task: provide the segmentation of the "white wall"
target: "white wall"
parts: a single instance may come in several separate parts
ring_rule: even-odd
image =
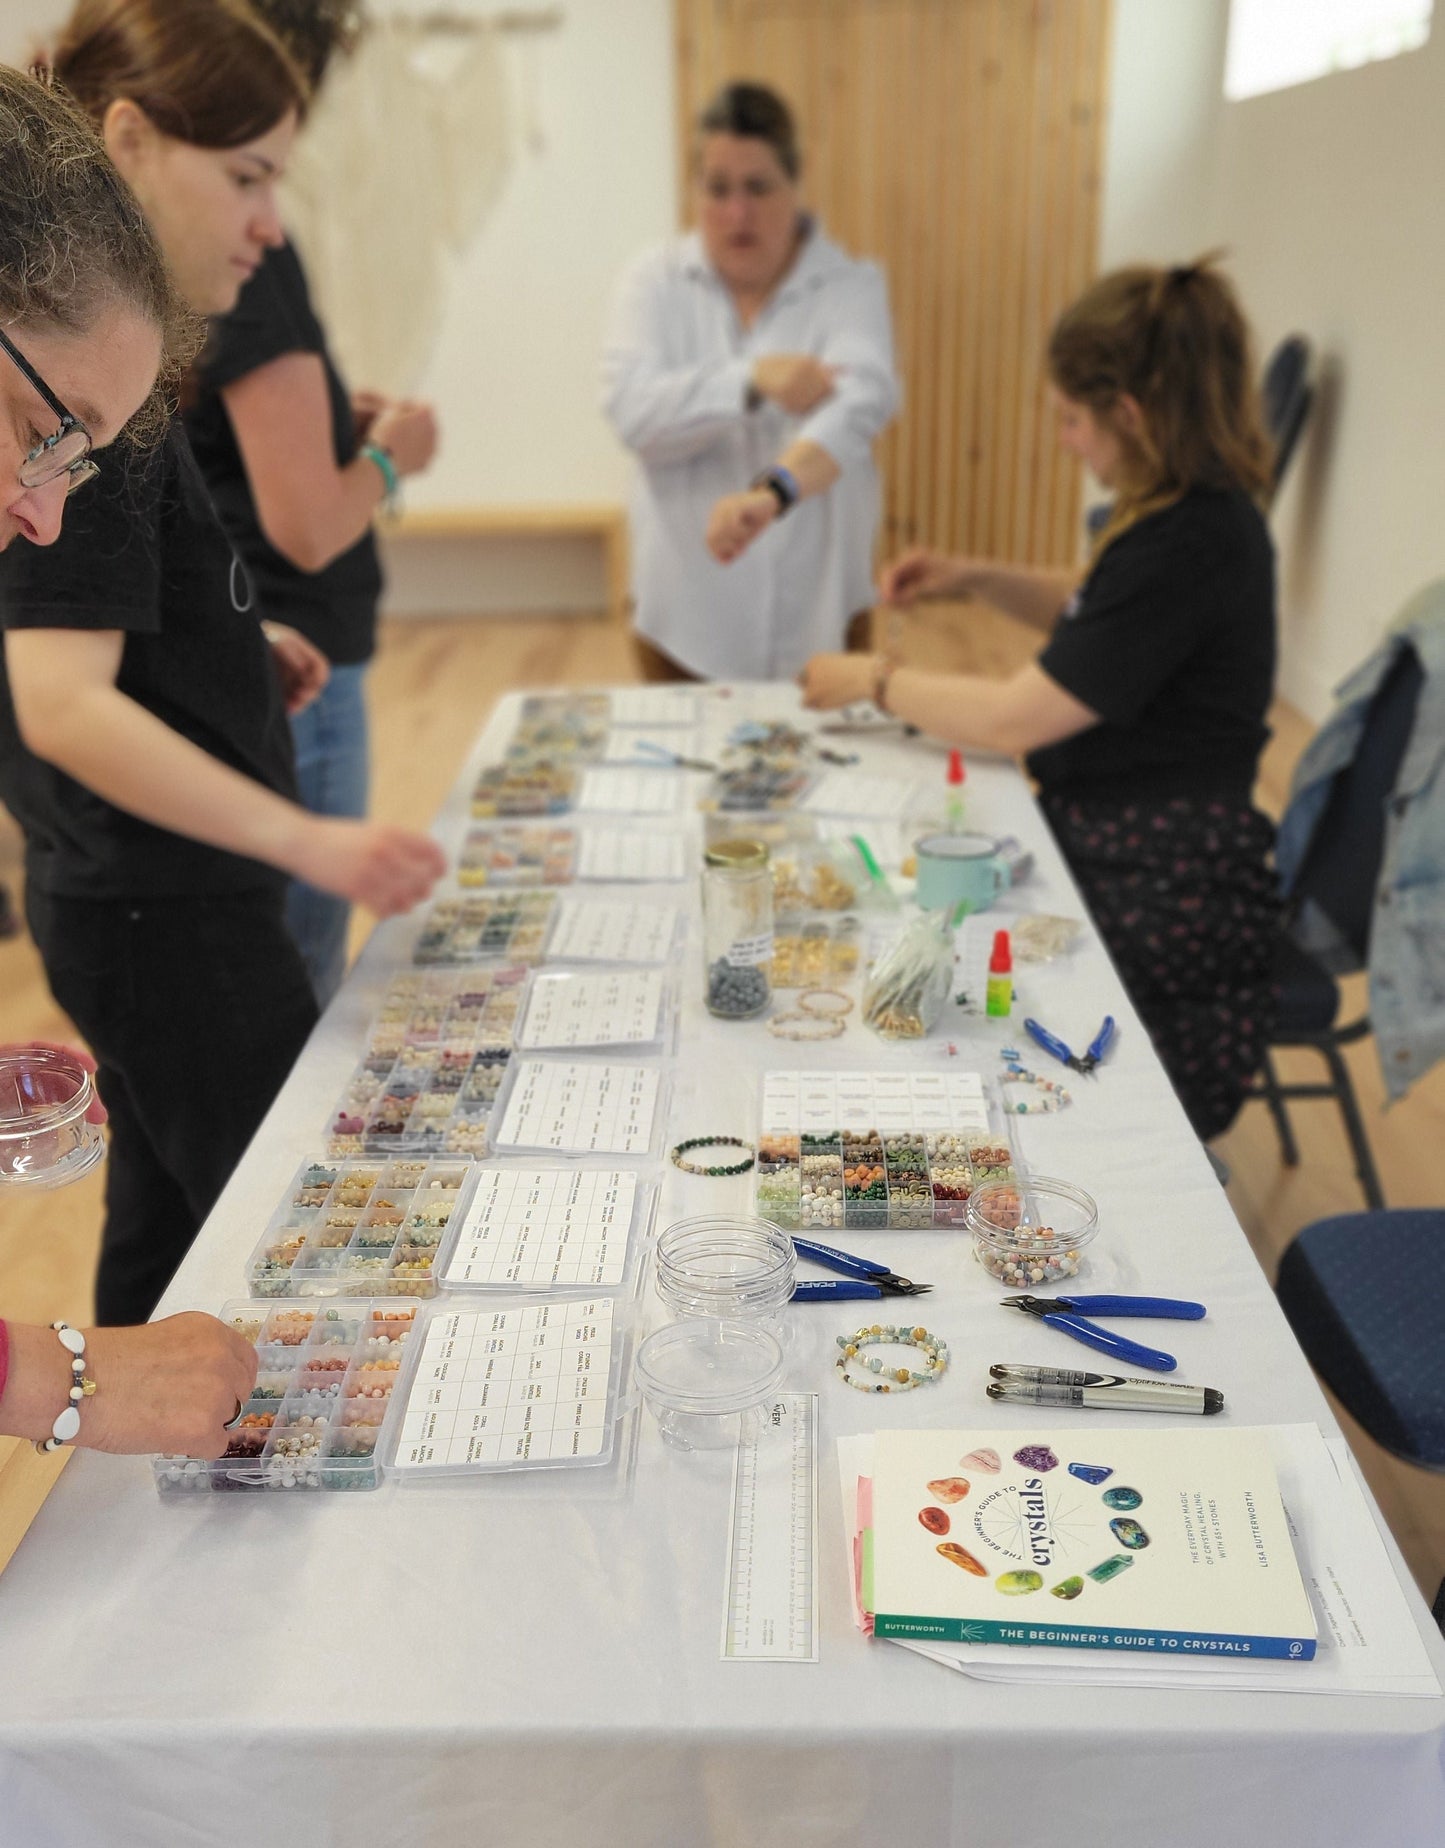
[[[530,103],[540,132],[535,145],[520,143],[501,200],[461,263],[434,356],[419,389],[440,406],[445,438],[433,471],[407,489],[410,506],[621,501],[629,462],[599,412],[599,350],[613,282],[630,257],[677,226],[671,0],[562,0],[559,27],[509,41],[508,60],[520,104]],[[390,607],[405,610],[597,609],[606,601],[601,556],[596,546],[526,544],[409,545],[393,550]],[[68,15],[71,0],[4,0],[0,5],[0,55],[13,61]],[[503,10],[499,0],[451,0],[451,8],[483,14]],[[392,7],[426,11],[426,0],[387,0]],[[397,159],[405,159],[405,129],[398,126]]]
[[[1116,44],[1101,256],[1107,265],[1138,257],[1170,261],[1216,243],[1225,246],[1264,353],[1289,331],[1303,331],[1315,342],[1323,370],[1321,402],[1272,520],[1280,552],[1282,629],[1281,692],[1316,720],[1329,710],[1331,689],[1372,646],[1383,626],[1416,587],[1445,573],[1445,346],[1439,329],[1445,296],[1445,19],[1437,12],[1433,37],[1422,51],[1240,103],[1225,103],[1221,86],[1228,0],[1116,0]]]
[[[563,23],[510,53],[515,80],[523,85],[532,60],[541,146],[521,146],[498,207],[461,266],[437,349],[421,388],[441,409],[446,439],[437,466],[407,494],[411,506],[622,501],[629,461],[598,410],[600,346],[613,284],[634,253],[669,234],[677,225],[671,0],[565,0]],[[389,608],[394,610],[597,609],[605,602],[601,555],[596,547],[491,542],[453,547],[413,544],[391,548]]]

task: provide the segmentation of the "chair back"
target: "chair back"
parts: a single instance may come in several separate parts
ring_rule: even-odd
[[[1386,811],[1411,734],[1424,671],[1414,647],[1405,642],[1370,705],[1353,763],[1338,772],[1292,894],[1297,902],[1311,901],[1328,917],[1353,950],[1361,967],[1368,961],[1370,930],[1383,851]]]
[[[1277,494],[1288,464],[1297,446],[1313,402],[1314,390],[1309,378],[1311,347],[1307,338],[1296,334],[1283,340],[1271,356],[1261,382],[1261,408],[1266,430],[1275,448],[1269,496],[1271,503]]]

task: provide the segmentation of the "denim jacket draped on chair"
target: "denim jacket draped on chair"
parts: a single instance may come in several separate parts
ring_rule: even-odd
[[[1312,742],[1296,770],[1289,804],[1279,829],[1276,856],[1283,891],[1288,898],[1326,809],[1335,775],[1354,760],[1372,699],[1384,684],[1402,649],[1413,648],[1423,671],[1410,738],[1401,761],[1385,821],[1385,838],[1369,940],[1369,1010],[1388,1098],[1395,1101],[1445,1054],[1445,579],[1419,591],[1392,625],[1378,649],[1337,688],[1335,711]],[[1358,968],[1357,955],[1322,911],[1306,902],[1292,926],[1297,940],[1336,975]]]

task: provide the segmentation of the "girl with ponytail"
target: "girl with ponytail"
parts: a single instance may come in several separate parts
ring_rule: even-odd
[[[1049,633],[1039,657],[1007,680],[898,667],[882,657],[815,656],[802,676],[807,703],[823,709],[874,696],[889,712],[951,743],[1021,755],[1038,785],[1042,807],[1193,1126],[1203,1139],[1222,1133],[1236,1113],[1268,1042],[1278,910],[1269,858],[1273,829],[1251,802],[1273,685],[1276,643],[1274,554],[1260,503],[1269,479],[1270,448],[1260,423],[1248,329],[1234,293],[1211,257],[1177,268],[1129,267],[1100,278],[1057,321],[1047,350],[1061,441],[1115,497],[1084,577],[915,549],[882,572],[882,600],[905,608],[920,598],[979,598]]]

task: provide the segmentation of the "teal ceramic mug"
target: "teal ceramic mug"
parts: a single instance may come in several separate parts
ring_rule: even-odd
[[[999,856],[998,843],[989,837],[970,833],[934,833],[920,837],[914,844],[917,871],[916,901],[923,910],[948,910],[963,901],[971,913],[988,909],[1010,882],[1007,866]]]

